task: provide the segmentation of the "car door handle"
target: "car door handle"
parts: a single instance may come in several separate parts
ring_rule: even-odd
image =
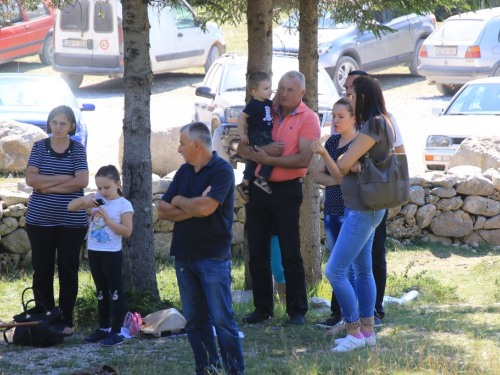
[[[27,29],[26,30],[30,28],[28,25],[24,25],[23,28],[23,29]]]
[[[183,37],[183,34],[182,33],[178,33],[177,36],[179,37]]]

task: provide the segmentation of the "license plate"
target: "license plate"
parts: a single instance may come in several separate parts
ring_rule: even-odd
[[[435,55],[440,56],[456,56],[457,52],[457,47],[441,47],[435,46]]]
[[[64,39],[63,42],[63,47],[82,48],[87,48],[87,40],[82,40],[68,39]]]

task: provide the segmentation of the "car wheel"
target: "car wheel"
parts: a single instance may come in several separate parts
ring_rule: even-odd
[[[492,77],[500,77],[500,67],[498,67],[493,74]]]
[[[216,59],[217,60],[221,55],[221,53],[219,49],[215,44],[214,46],[212,46],[208,54],[206,62],[204,66],[205,72],[206,74],[210,68]]]
[[[42,64],[48,65],[52,65],[53,57],[53,41],[51,36],[50,36],[45,39],[43,46],[42,51],[39,55],[40,61],[41,59]]]
[[[229,155],[224,150],[222,144],[222,138],[223,136],[221,127],[217,127],[214,131],[213,133],[212,140],[212,147],[213,151],[216,151],[219,156],[232,164],[230,161]]]
[[[417,68],[420,64],[420,59],[419,55],[420,49],[424,41],[424,39],[420,39],[416,44],[413,55],[412,60],[409,67],[411,75],[417,77],[421,77],[422,75],[418,73]]]
[[[335,68],[333,79],[333,81],[339,93],[344,92],[344,84],[349,72],[359,69],[358,63],[352,58],[347,56],[342,56],[339,60]]]
[[[71,89],[75,89],[79,88],[83,80],[84,75],[74,74],[70,74],[64,73],[61,75]]]
[[[452,96],[457,93],[462,86],[463,85],[455,84],[436,84],[436,87],[439,92],[445,95]]]

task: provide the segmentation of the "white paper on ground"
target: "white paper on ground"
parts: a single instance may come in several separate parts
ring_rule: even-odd
[[[394,297],[388,296],[384,296],[384,303],[395,304],[402,305],[418,297],[419,293],[418,291],[414,290],[404,294],[401,298]]]

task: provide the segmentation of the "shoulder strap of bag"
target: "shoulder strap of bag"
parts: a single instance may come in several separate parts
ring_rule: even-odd
[[[390,146],[390,154],[388,155],[396,154],[396,152],[394,146],[394,140],[391,140],[388,134],[387,129],[388,126],[391,126],[385,118],[384,125],[385,125],[384,129],[386,136],[387,141]],[[369,156],[369,152],[368,152],[363,156],[366,158],[370,157]],[[392,126],[393,128],[393,125]]]

